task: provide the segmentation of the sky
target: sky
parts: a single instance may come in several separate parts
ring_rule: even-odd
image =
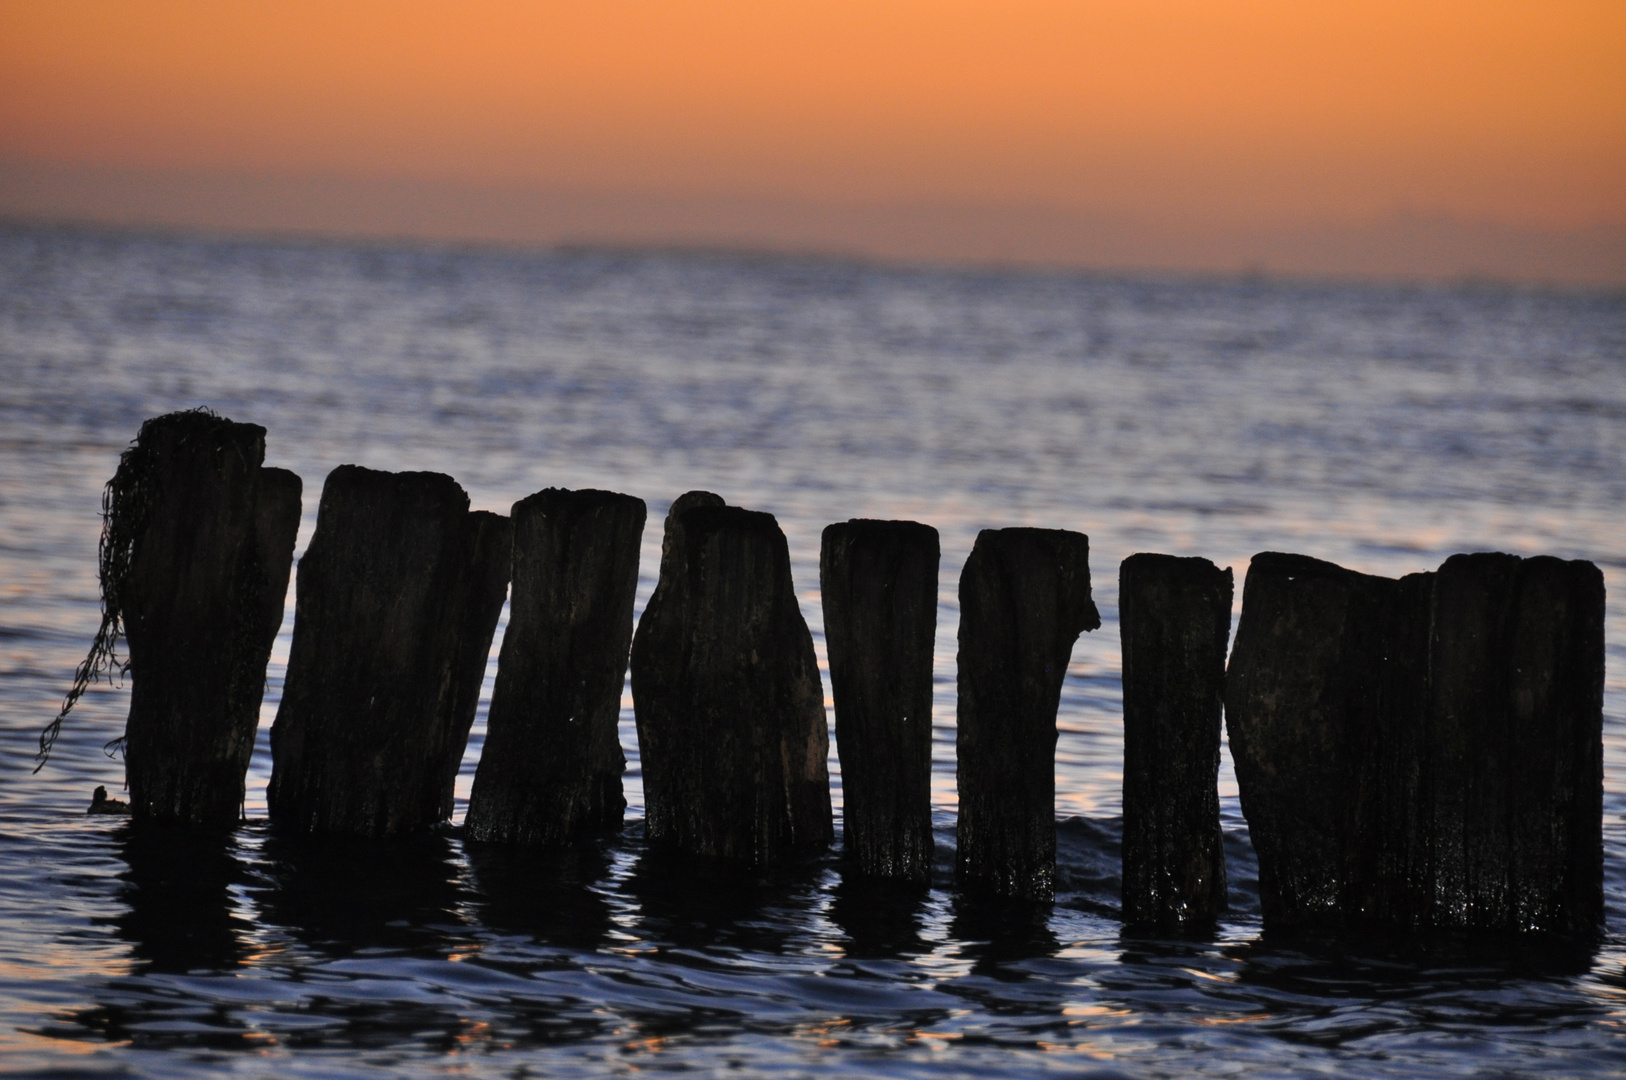
[[[1626,0],[935,0],[528,0],[206,0],[0,0],[0,218],[508,243],[692,244],[841,252],[886,257],[1113,267],[1626,282]]]

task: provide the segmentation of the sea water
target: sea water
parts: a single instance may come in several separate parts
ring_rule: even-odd
[[[1511,287],[1092,275],[695,252],[574,250],[535,252],[238,240],[9,227],[0,240],[0,1067],[60,1076],[594,1076],[685,1071],[702,1075],[1617,1076],[1626,1073],[1626,294]],[[821,528],[851,517],[912,518],[940,529],[943,555],[935,667],[933,810],[938,832],[938,879],[924,896],[878,889],[844,878],[839,856],[759,877],[679,865],[644,850],[641,779],[630,693],[622,699],[627,825],[619,838],[556,855],[465,849],[458,830],[481,747],[500,625],[449,828],[407,843],[310,847],[279,836],[264,821],[269,745],[293,625],[291,602],[273,653],[242,825],[229,839],[197,839],[83,814],[94,786],[122,789],[122,764],[102,749],[121,734],[129,687],[98,685],[71,714],[51,762],[33,774],[35,748],[98,624],[99,492],[143,418],[198,405],[267,428],[267,461],[304,477],[303,551],[326,473],[339,464],[448,472],[490,511],[547,486],[611,488],[649,503],[637,609],[654,587],[663,514],[677,494],[699,487],[776,516],[787,534],[800,602],[824,663],[817,561]],[[1220,776],[1232,908],[1211,938],[1128,936],[1118,919],[1122,736],[1116,566],[1135,551],[1204,555],[1243,579],[1252,553],[1298,551],[1385,576],[1433,568],[1454,551],[1496,550],[1594,560],[1608,585],[1605,745],[1606,931],[1598,941],[1267,937],[1228,756]],[[1086,532],[1102,626],[1075,646],[1057,717],[1058,896],[1052,909],[988,909],[953,889],[956,585],[977,530],[1021,524]]]

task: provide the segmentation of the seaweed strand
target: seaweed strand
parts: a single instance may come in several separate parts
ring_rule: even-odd
[[[34,773],[44,767],[60,734],[62,723],[92,682],[100,678],[120,685],[130,668],[129,658],[120,658],[116,650],[123,631],[121,596],[131,568],[136,540],[145,530],[158,483],[149,435],[155,426],[169,424],[177,417],[195,414],[218,417],[212,410],[202,407],[183,413],[168,414],[145,421],[132,444],[122,452],[116,472],[104,488],[102,498],[102,526],[98,554],[102,620],[85,659],[80,664],[59,713],[41,732]],[[103,749],[110,757],[122,748],[123,738],[110,741]]]

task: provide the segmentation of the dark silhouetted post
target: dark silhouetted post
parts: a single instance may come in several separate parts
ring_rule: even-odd
[[[676,771],[690,767],[685,756],[693,753],[694,736],[685,724],[691,707],[678,695],[686,692],[687,676],[681,668],[681,658],[668,654],[683,647],[680,641],[688,619],[687,555],[683,517],[690,509],[726,506],[725,500],[713,493],[697,490],[682,494],[670,505],[664,526],[661,563],[657,585],[635,631],[631,652],[629,677],[632,685],[646,809],[646,835],[675,835],[667,823],[682,790]],[[655,679],[649,681],[642,675],[646,653]],[[673,608],[663,624],[658,616],[661,605]],[[662,695],[659,703],[640,691],[647,683],[650,694]],[[645,642],[655,634],[653,653]],[[656,608],[657,619],[651,622],[650,608]]]
[[[1227,677],[1225,712],[1243,809],[1259,860],[1262,908],[1268,926],[1339,926],[1364,922],[1411,923],[1418,917],[1424,843],[1416,818],[1420,708],[1427,694],[1420,644],[1427,625],[1431,575],[1412,575],[1399,581],[1357,573],[1307,556],[1263,552],[1252,559]]]
[[[929,882],[934,848],[930,803],[932,676],[940,550],[936,529],[910,521],[853,520],[828,526],[823,532],[820,577],[844,795],[844,852],[860,875]]]
[[[324,485],[314,538],[298,567],[296,620],[284,696],[272,731],[273,775],[267,797],[272,818],[302,832],[342,832],[384,837],[428,826],[451,816],[455,777],[475,712],[490,644],[505,597],[510,565],[510,522],[503,515],[470,511],[468,496],[451,477],[434,473],[386,473],[349,465],[334,469]]]
[[[482,751],[464,828],[471,840],[557,845],[597,832],[619,829],[625,804],[621,778],[625,763],[618,736],[619,711],[631,642],[640,545],[647,510],[640,499],[604,491],[547,489],[513,505],[514,541],[510,609]]]
[[[767,866],[827,846],[833,833],[826,760],[828,740],[822,689],[811,638],[794,594],[786,539],[772,516],[729,506],[710,492],[690,492],[675,501],[667,518],[660,581],[639,623],[632,646],[631,676],[645,783],[648,839],[689,853]]]
[[[997,895],[1045,901],[1053,899],[1055,855],[1054,755],[1060,691],[1077,634],[1100,627],[1100,619],[1091,597],[1087,537],[1064,530],[1011,528],[981,531],[963,569],[960,584],[957,759],[959,802],[957,876],[964,887]]]
[[[1432,623],[1428,766],[1436,925],[1507,930],[1589,931],[1602,923],[1602,719],[1604,587],[1602,575],[1592,563],[1485,553],[1453,556],[1438,570]]]
[[[1422,801],[1426,775],[1425,725],[1428,696],[1428,636],[1435,575],[1426,571],[1392,579],[1367,576],[1366,628],[1357,632],[1365,647],[1363,695],[1346,734],[1346,780],[1349,803],[1346,829],[1343,901],[1345,923],[1416,927],[1428,924],[1431,900],[1428,873],[1429,834]]]
[[[229,421],[201,410],[148,419],[108,485],[102,553],[104,625],[70,696],[70,705],[99,667],[108,667],[119,629],[128,641],[132,696],[124,740],[131,813],[137,818],[220,826],[238,821],[244,797],[244,777],[253,748],[270,649],[282,619],[294,543],[300,519],[300,479],[286,470],[263,467],[265,428]]]
[[[1226,712],[1243,804],[1260,862],[1261,894],[1267,925],[1353,925],[1587,932],[1602,920],[1602,781],[1603,579],[1592,563],[1492,554],[1453,556],[1436,573],[1411,575],[1398,581],[1362,575],[1300,556],[1264,554],[1250,568],[1227,684]]]
[[[1210,927],[1226,906],[1226,876],[1217,787],[1227,649],[1233,591],[1232,574],[1205,559],[1136,553],[1120,567],[1119,614],[1123,669],[1124,765],[1123,792],[1123,915],[1125,923],[1167,929]]]

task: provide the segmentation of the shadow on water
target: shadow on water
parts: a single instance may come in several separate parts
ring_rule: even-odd
[[[186,828],[132,821],[121,827],[116,846],[128,869],[119,876],[124,884],[119,895],[129,910],[112,920],[120,937],[129,942],[138,972],[181,973],[202,970],[227,970],[246,962],[249,952],[246,935],[254,930],[251,922],[237,914],[231,890],[251,883],[251,873],[236,856],[232,834],[224,831],[197,832]]]
[[[1036,1046],[1045,1039],[1069,1038],[1066,1011],[1070,994],[1066,978],[1055,978],[1061,944],[1051,925],[1057,909],[1051,904],[961,893],[951,903],[950,934],[959,944],[958,955],[971,962],[970,973],[941,988],[1009,1027],[1005,1036],[1015,1045]]]
[[[1223,948],[1223,954],[1238,964],[1234,983],[1262,1015],[1276,1018],[1271,1027],[1287,1040],[1336,1047],[1380,1034],[1419,1029],[1557,1031],[1585,1027],[1609,1011],[1577,990],[1572,978],[1589,970],[1596,952],[1588,942],[1555,938],[1343,933],[1336,935],[1267,934],[1256,940]]]
[[[922,936],[929,891],[923,886],[911,883],[872,879],[844,873],[838,884],[834,887],[830,915],[835,924],[846,935],[845,950],[848,956],[857,959],[893,959],[924,954],[931,951],[931,946]]]
[[[189,976],[189,983],[232,974],[251,962],[254,923],[240,913],[234,892],[257,884],[253,869],[239,857],[238,838],[232,832],[127,820],[112,835],[113,846],[127,868],[118,875],[118,896],[128,909],[109,920],[120,938],[130,944],[133,979],[116,978],[96,988],[94,1005],[65,1012],[36,1031],[48,1037],[161,1048],[179,1045],[212,1050],[248,1049],[241,1027],[217,1022],[225,1010],[183,994],[146,993],[147,976]]]
[[[588,952],[603,946],[613,925],[610,904],[596,887],[608,878],[613,853],[605,843],[589,843],[558,849],[542,849],[468,842],[464,847],[479,895],[478,908],[482,924],[499,932],[529,935],[552,945]]]
[[[1459,987],[1493,988],[1503,983],[1569,979],[1590,972],[1599,950],[1595,941],[1547,934],[1507,935],[1448,931],[1415,932],[1372,928],[1335,932],[1295,932],[1267,931],[1252,941],[1225,946],[1224,953],[1241,964],[1238,981],[1297,993],[1310,986],[1340,985],[1357,994],[1364,990],[1381,997],[1403,993],[1409,988],[1434,988],[1443,980]]]
[[[1400,1030],[1452,1030],[1465,1037],[1473,1030],[1560,1030],[1594,1023],[1608,1011],[1575,988],[1574,978],[1590,971],[1598,952],[1591,942],[1550,936],[1502,936],[1362,930],[1335,932],[1270,932],[1240,943],[1122,934],[1119,966],[1140,989],[1125,992],[1131,1008],[1142,1009],[1154,1001],[1185,1001],[1190,1008],[1228,1013],[1286,1041],[1336,1047]]]
[[[145,1049],[265,1050],[273,1045],[312,1050],[448,1053],[459,1051],[497,1017],[516,1025],[514,1040],[533,1040],[566,1029],[563,1038],[589,1037],[600,1028],[592,1018],[562,1020],[554,1003],[511,994],[518,981],[464,962],[455,954],[474,954],[479,935],[463,913],[479,895],[465,885],[456,842],[436,833],[382,840],[332,836],[317,838],[288,834],[266,826],[240,831],[240,841],[262,836],[256,873],[225,877],[218,856],[184,833],[164,838],[170,850],[140,848],[132,862],[132,918],[150,943],[194,921],[202,930],[192,936],[219,949],[222,900],[228,887],[244,880],[259,916],[253,937],[290,938],[305,948],[275,949],[261,967],[281,988],[273,998],[246,1012],[221,1003],[217,982],[204,979],[162,989],[115,979],[103,989],[99,1005],[67,1015],[53,1035],[127,1042]],[[161,871],[177,870],[193,879],[189,888],[206,889],[213,908],[160,906],[177,894],[149,885]],[[176,965],[186,956],[170,941],[168,961]]]
[[[1053,957],[1060,949],[1060,943],[1050,926],[1053,904],[961,893],[955,896],[952,903],[951,936],[961,943],[960,954],[973,961],[973,972],[1005,979],[1021,979],[1026,977],[1022,969],[1005,966],[1018,962]]]
[[[430,1054],[463,1053],[495,1042],[519,1046],[581,1041],[601,1034],[605,1020],[573,986],[530,980],[535,964],[490,964],[480,957],[481,929],[464,912],[477,909],[494,928],[519,927],[593,948],[604,938],[607,918],[603,903],[584,902],[590,884],[604,876],[608,857],[595,849],[527,860],[484,851],[473,856],[479,888],[466,884],[457,842],[440,834],[424,834],[385,841],[344,837],[310,838],[250,827],[237,837],[258,848],[259,860],[251,868],[232,856],[232,837],[131,829],[122,846],[131,868],[126,880],[130,913],[116,924],[151,972],[191,972],[187,981],[160,985],[115,977],[97,990],[97,1004],[62,1014],[39,1032],[55,1038],[122,1043],[153,1050],[264,1052],[277,1044],[289,1050]],[[258,964],[280,989],[266,997],[220,996],[221,976],[234,980],[251,961],[246,942],[289,937],[304,948],[270,950]],[[258,910],[257,927],[233,916],[232,891],[243,887]]]
[[[812,860],[770,870],[761,870],[691,857],[660,847],[649,847],[640,853],[625,887],[639,903],[645,932],[650,939],[688,950],[724,949],[766,955],[783,955],[811,935],[808,925],[819,885],[827,870],[828,859]]]
[[[345,956],[367,949],[395,950],[419,956],[444,956],[473,940],[461,909],[470,896],[465,887],[453,842],[435,832],[382,840],[341,836],[309,837],[284,833],[272,827],[263,849],[267,882],[253,894],[265,921],[285,928],[297,940],[329,956]]]

